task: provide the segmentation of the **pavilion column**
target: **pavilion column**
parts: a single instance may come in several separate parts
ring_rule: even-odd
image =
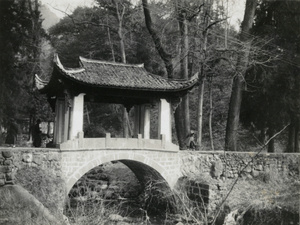
[[[63,119],[63,129],[62,142],[65,142],[70,139],[69,136],[70,132],[69,134],[70,128],[70,113],[71,109],[69,105],[67,100],[65,99],[64,103],[64,107],[63,114],[64,112]]]
[[[172,136],[171,117],[171,108],[170,104],[165,100],[167,99],[160,99],[159,104],[159,111],[158,118],[159,122],[158,127],[158,135],[164,134],[165,136],[165,140],[169,142],[173,141],[172,140]]]
[[[138,105],[134,106],[135,119],[134,120],[134,135],[136,138],[138,134],[142,134],[143,138],[146,139],[150,139],[150,106],[147,104],[143,105]]]
[[[71,113],[70,124],[70,138],[71,140],[77,138],[79,132],[83,132],[83,127],[84,109],[84,93],[82,93],[78,95],[73,97]]]
[[[134,137],[136,138],[140,132],[141,116],[141,109],[140,105],[135,105],[134,108]]]
[[[150,105],[143,105],[142,109],[143,125],[143,138],[146,139],[150,139]]]
[[[64,126],[65,125],[64,122],[65,117],[64,114],[64,106],[65,104],[64,99],[59,98],[56,100],[55,113],[55,119],[54,136],[54,140],[53,140],[55,144],[58,144],[63,142]]]

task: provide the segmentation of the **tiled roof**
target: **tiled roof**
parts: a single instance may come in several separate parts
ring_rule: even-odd
[[[160,91],[177,91],[186,89],[194,86],[197,81],[198,76],[196,73],[189,81],[177,80],[169,80],[159,76],[150,73],[145,70],[143,64],[139,65],[134,65],[110,62],[95,60],[87,59],[80,56],[80,61],[81,67],[74,69],[68,69],[63,66],[60,61],[57,55],[56,55],[54,60],[55,64],[62,74],[67,78],[83,84],[90,85],[98,87],[103,87],[125,89],[139,90]]]

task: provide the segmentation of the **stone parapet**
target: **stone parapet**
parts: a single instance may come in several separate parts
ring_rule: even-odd
[[[74,150],[78,149],[79,150],[108,149],[114,150],[117,149],[122,149],[127,150],[125,149],[149,150],[172,151],[179,151],[179,146],[167,141],[165,135],[161,135],[160,139],[143,139],[140,133],[137,138],[112,138],[110,134],[111,133],[107,133],[105,138],[83,138],[83,132],[80,132],[77,138],[67,141],[58,145],[61,150]]]

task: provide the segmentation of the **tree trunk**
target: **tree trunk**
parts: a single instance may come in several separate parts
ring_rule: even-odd
[[[185,136],[183,131],[184,129],[184,116],[182,114],[183,110],[182,108],[183,106],[182,101],[177,107],[175,111],[174,117],[175,121],[175,127],[177,135],[178,143],[181,150],[188,148],[186,142],[187,136]]]
[[[238,133],[239,118],[241,101],[242,101],[242,91],[244,82],[242,77],[238,75],[234,77],[233,84],[230,101],[229,110],[227,121],[226,131],[225,146],[225,150],[230,151],[237,151],[238,149],[237,145]]]
[[[183,17],[183,25],[181,29],[181,35],[183,40],[182,49],[182,61],[181,65],[182,69],[181,68],[182,73],[181,78],[188,80],[188,57],[189,47],[188,30],[188,26],[187,21],[185,13],[182,17]],[[186,136],[190,134],[190,121],[189,102],[189,95],[188,93],[183,97],[182,101],[183,107],[183,113],[182,111],[184,118],[184,135]]]
[[[214,150],[213,136],[212,123],[212,118],[213,106],[212,102],[213,104],[212,87],[212,78],[211,76],[209,83],[209,101],[210,105],[209,112],[209,128],[210,142],[211,150]]]
[[[275,139],[273,138],[272,137],[274,136],[275,132],[273,128],[269,128],[268,134],[269,138],[272,138],[270,141],[269,140],[268,147],[268,152],[270,153],[274,153],[275,151]]]
[[[202,145],[202,140],[203,120],[203,111],[204,93],[206,74],[204,68],[204,66],[206,62],[207,40],[208,32],[209,20],[209,16],[213,2],[213,0],[208,0],[205,4],[205,12],[203,24],[203,40],[202,57],[202,61],[199,76],[199,81],[200,83],[198,91],[198,101],[197,122],[197,128],[198,132],[197,143],[199,149],[201,149]]]
[[[197,120],[197,127],[198,131],[197,142],[198,148],[201,149],[202,145],[202,136],[203,118],[203,106],[204,94],[205,82],[205,78],[202,74],[201,77],[199,79],[200,85],[199,83],[198,96],[198,103]]]
[[[155,45],[157,51],[164,62],[168,76],[168,78],[173,78],[174,73],[173,56],[166,51],[157,32],[153,29],[152,22],[148,2],[147,0],[142,0],[143,7],[146,25],[149,32]],[[175,126],[180,149],[186,149],[186,143],[185,141],[187,136],[190,132],[189,104],[188,96],[183,97],[181,102],[176,109],[174,117],[175,117]],[[181,17],[184,20],[178,19],[182,40],[181,49],[182,56],[181,67],[181,78],[188,79],[188,49],[189,45],[188,40],[188,30],[187,26],[186,15],[181,11],[177,18]],[[177,8],[177,14],[179,13],[178,9],[180,8]],[[177,2],[175,5],[178,7]]]
[[[142,2],[144,13],[146,26],[150,34],[155,45],[155,47],[158,52],[160,56],[163,60],[164,61],[167,72],[168,78],[173,78],[173,64],[172,59],[173,59],[172,55],[165,51],[165,50],[162,43],[160,38],[156,31],[153,29],[152,25],[152,21],[149,8],[148,1],[146,0],[142,0]]]
[[[291,124],[289,126],[288,140],[288,144],[286,152],[299,152],[299,122],[300,122],[299,118],[293,116],[293,118],[291,120]]]
[[[176,123],[176,130],[178,138],[180,149],[185,149],[189,146],[185,145],[187,144],[186,139],[187,137],[190,133],[190,123],[189,102],[189,98],[188,94],[184,96],[183,96],[181,102],[177,108],[175,112]],[[186,13],[183,11],[181,6],[177,6],[178,21],[181,37],[181,63],[180,61],[181,69],[181,76],[179,76],[183,79],[188,80],[188,52],[189,48],[188,31],[188,26],[186,18]]]
[[[296,118],[295,131],[295,135],[294,144],[295,142],[294,147],[295,145],[294,152],[295,152],[299,153],[300,151],[299,142],[300,136],[299,138],[300,134],[300,118],[298,118],[300,117]]]
[[[120,13],[118,4],[119,3],[114,0],[113,0],[113,2],[116,8],[116,12],[118,20],[118,33],[120,48],[121,53],[121,57],[122,63],[126,63],[126,57],[124,41],[123,30],[122,24],[125,11],[125,8],[124,5]],[[123,136],[124,138],[128,138],[129,136],[129,118],[128,113],[125,106],[124,105],[122,110],[123,112]]]
[[[245,49],[241,51],[238,56],[235,75],[233,79],[233,83],[230,101],[227,121],[225,143],[225,151],[237,151],[238,149],[237,145],[238,137],[239,116],[240,112],[242,97],[242,92],[244,84],[244,78],[245,72],[247,68],[251,44],[250,40],[249,35],[250,30],[253,24],[255,11],[256,7],[256,0],[247,0],[246,5],[244,17],[241,28],[240,41],[245,45]]]
[[[112,59],[114,63],[115,61],[115,55],[112,40],[111,42],[110,29],[108,25],[108,15],[107,17],[107,29],[108,37],[109,45],[111,49]]]
[[[291,121],[291,124],[289,126],[288,139],[288,143],[287,147],[286,152],[293,152],[295,147],[295,129],[293,121]]]

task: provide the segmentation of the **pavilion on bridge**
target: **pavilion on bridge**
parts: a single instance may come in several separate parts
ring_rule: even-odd
[[[170,103],[179,102],[180,98],[193,88],[197,81],[198,75],[196,74],[188,80],[170,80],[157,75],[152,74],[146,71],[143,64],[135,65],[95,60],[79,57],[81,67],[69,69],[63,66],[60,61],[58,55],[55,55],[53,72],[49,82],[42,81],[36,74],[36,86],[42,94],[46,94],[49,102],[55,111],[54,143],[57,147],[70,140],[78,139],[81,133],[81,139],[83,132],[84,102],[108,103],[124,105],[129,113],[130,108],[134,108],[134,136],[141,135],[143,139],[150,139],[150,111],[151,105],[158,103],[159,107],[158,116],[158,139],[162,134],[166,142],[172,142],[171,119],[172,108]]]

